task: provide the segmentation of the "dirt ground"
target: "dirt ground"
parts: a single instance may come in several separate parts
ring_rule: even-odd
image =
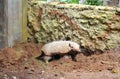
[[[48,64],[46,64],[40,60],[37,60],[36,57],[40,55],[40,49],[42,45],[38,44],[30,43],[20,43],[22,44],[18,44],[11,48],[6,47],[0,51],[0,79],[120,79],[120,47],[103,52],[105,53],[98,54],[97,52],[92,55],[88,56],[87,56],[82,53],[78,55],[77,56],[77,62],[72,61],[70,57],[64,57],[59,60],[56,60],[52,61]]]

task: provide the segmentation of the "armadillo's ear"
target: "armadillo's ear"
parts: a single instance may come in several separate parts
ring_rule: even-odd
[[[69,47],[72,48],[74,47],[69,43]]]

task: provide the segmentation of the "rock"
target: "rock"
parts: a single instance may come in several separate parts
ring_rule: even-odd
[[[113,70],[113,66],[110,66],[106,69],[112,71]]]
[[[110,72],[113,73],[118,73],[118,71],[114,69]]]

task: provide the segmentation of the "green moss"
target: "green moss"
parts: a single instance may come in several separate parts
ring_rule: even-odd
[[[120,32],[119,34],[120,28],[120,18],[118,17],[119,11],[120,13],[119,8],[106,7],[100,6],[90,6],[82,5],[64,4],[52,3],[44,3],[40,2],[39,1],[38,6],[42,7],[43,11],[43,13],[39,22],[40,26],[39,24],[40,31],[36,32],[34,36],[37,41],[40,42],[48,42],[56,40],[66,40],[66,39],[68,36],[71,40],[76,42],[92,50],[100,49],[98,50],[110,49],[120,45]],[[34,13],[28,16],[33,17],[33,22],[35,18],[36,17],[32,15],[37,13],[32,12]],[[35,11],[39,9],[37,7]],[[51,14],[49,13],[52,12]]]

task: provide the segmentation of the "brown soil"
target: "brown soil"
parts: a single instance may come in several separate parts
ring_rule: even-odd
[[[30,43],[21,43],[23,44],[18,44],[11,48],[7,47],[1,50],[0,53],[0,79],[120,79],[120,49],[119,47],[108,51],[103,52],[105,53],[99,54],[95,53],[95,54],[88,56],[86,56],[83,54],[82,53],[77,56],[77,62],[72,61],[70,57],[64,57],[59,60],[56,60],[52,61],[48,64],[46,64],[40,60],[37,60],[36,57],[40,55],[40,49],[42,45],[38,44]]]

